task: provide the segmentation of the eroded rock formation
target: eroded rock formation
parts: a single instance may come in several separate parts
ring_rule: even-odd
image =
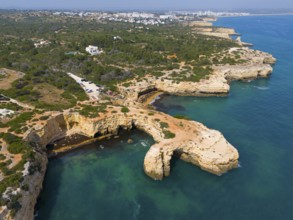
[[[200,82],[182,81],[176,82],[168,77],[168,73],[160,77],[156,77],[149,75],[145,79],[138,82],[133,81],[129,87],[120,86],[119,89],[121,93],[128,99],[135,101],[138,99],[140,94],[148,90],[158,90],[169,94],[178,95],[188,95],[195,96],[204,95],[227,94],[230,92],[230,81],[237,80],[243,80],[267,77],[272,73],[273,69],[271,65],[275,63],[276,59],[271,54],[247,48],[232,48],[226,53],[231,54],[235,52],[241,54],[241,58],[246,62],[233,65],[213,65],[213,72],[210,76],[199,81]]]
[[[236,149],[228,143],[220,132],[209,129],[197,122],[177,119],[163,113],[153,111],[151,116],[148,114],[148,110],[132,108],[130,112],[126,114],[120,113],[113,115],[104,115],[93,119],[82,116],[77,113],[66,113],[55,116],[51,119],[42,127],[30,133],[27,137],[28,141],[34,142],[44,147],[49,143],[53,141],[69,135],[80,134],[90,137],[94,137],[96,133],[103,134],[117,134],[119,128],[130,129],[135,127],[147,133],[153,137],[157,143],[151,147],[144,160],[144,169],[147,175],[155,179],[163,179],[164,176],[168,176],[170,172],[170,161],[172,156],[175,151],[180,153],[181,159],[192,163],[209,172],[219,175],[226,172],[231,169],[237,167],[238,163],[238,153]],[[173,138],[168,139],[165,134],[166,130],[177,135]],[[167,123],[167,128],[162,128],[161,123]]]

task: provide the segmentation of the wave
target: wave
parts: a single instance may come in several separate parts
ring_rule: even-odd
[[[261,90],[268,90],[269,88],[270,87],[258,86],[254,86],[254,88]]]
[[[141,145],[145,147],[147,147],[147,144],[145,142],[141,142]]]
[[[157,101],[161,99],[163,97],[160,97],[164,94],[160,94],[156,96],[150,103],[152,105]]]
[[[133,219],[138,219],[139,214],[140,214],[141,205],[136,201],[134,201],[135,208],[133,214]]]

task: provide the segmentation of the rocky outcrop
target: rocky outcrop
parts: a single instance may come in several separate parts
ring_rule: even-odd
[[[5,193],[8,200],[12,201],[10,198],[16,195],[21,195],[18,201],[21,205],[21,209],[17,209],[17,212],[13,213],[11,211],[7,206],[2,206],[0,213],[0,219],[7,220],[30,220],[34,219],[34,209],[37,199],[42,188],[42,185],[44,178],[48,161],[46,153],[42,151],[37,150],[34,154],[34,162],[28,162],[25,165],[25,169],[23,172],[23,180],[21,183],[21,185],[26,187],[26,189],[22,188],[7,188]],[[6,196],[1,195],[3,199]],[[6,193],[10,191],[10,193]]]
[[[185,22],[182,24],[188,26],[193,27],[211,27],[212,25],[212,23],[207,21],[188,21],[190,22]]]
[[[24,178],[24,185],[28,185],[28,191],[22,190],[22,196],[19,202],[20,202],[21,206],[22,206],[20,210],[16,213],[15,220],[21,220],[28,219],[26,220],[34,219],[34,209],[39,195],[41,191],[44,178],[47,166],[48,161],[46,153],[39,153],[39,152],[35,154],[36,160],[38,163],[38,167],[36,167],[37,170],[31,175],[26,175]]]
[[[264,64],[260,64],[256,66],[252,64],[253,65],[239,66],[232,66],[226,67],[228,66],[223,66],[215,67],[215,71],[219,71],[216,73],[222,76],[226,79],[231,81],[236,80],[244,80],[249,79],[262,78],[267,77],[272,73],[273,69],[270,65]]]
[[[225,94],[229,93],[230,89],[229,83],[234,80],[243,80],[267,77],[272,73],[273,69],[271,65],[275,63],[276,59],[270,54],[256,50],[253,50],[249,48],[232,48],[226,53],[231,54],[236,53],[240,55],[242,60],[246,62],[233,65],[223,65],[213,66],[213,73],[207,78],[203,79],[198,82],[184,81],[176,82],[168,77],[168,74],[158,78],[151,76],[146,77],[145,80],[138,82],[133,82],[133,85],[126,88],[122,86],[119,89],[121,93],[128,99],[135,101],[138,100],[140,94],[145,91],[150,90],[159,90],[159,91],[175,95],[188,95],[192,96],[209,95]]]
[[[137,108],[129,108],[130,112],[126,113],[121,113],[121,107],[111,106],[108,112],[115,110],[116,114],[107,113],[103,114],[96,118],[89,118],[82,116],[78,113],[68,111],[64,113],[59,113],[50,118],[45,125],[37,126],[26,135],[25,140],[35,144],[35,160],[38,163],[34,166],[36,170],[32,175],[25,174],[23,184],[28,186],[28,191],[21,190],[22,197],[19,201],[21,204],[21,208],[13,219],[20,220],[25,219],[29,220],[33,219],[34,209],[38,196],[41,190],[44,177],[47,165],[46,145],[61,138],[75,134],[79,134],[94,138],[96,135],[117,134],[121,128],[126,129],[131,129],[135,127],[147,133],[153,137],[156,142],[149,150],[146,155],[143,164],[145,173],[150,177],[156,180],[160,180],[170,175],[170,162],[175,152],[183,160],[191,163],[213,174],[220,175],[238,166],[238,152],[232,145],[228,143],[220,132],[212,130],[197,122],[177,119],[163,113]],[[9,212],[6,207],[0,214],[5,219],[11,219]],[[175,134],[175,136],[167,137],[165,132]]]
[[[147,175],[155,179],[163,179],[164,176],[168,176],[170,172],[170,161],[174,152],[179,152],[183,160],[190,162],[209,172],[219,175],[226,172],[231,169],[237,167],[238,163],[238,151],[226,141],[221,133],[207,128],[200,123],[184,120],[179,120],[165,114],[157,112],[153,115],[149,115],[147,110],[132,108],[129,114],[118,114],[92,119],[84,117],[76,113],[60,114],[49,120],[45,126],[32,132],[27,136],[27,140],[37,143],[45,147],[50,142],[59,138],[74,134],[82,134],[93,138],[97,133],[101,135],[108,134],[116,134],[120,128],[127,129],[134,127],[144,131],[152,136],[157,143],[151,147],[146,155],[144,163],[144,169]],[[164,131],[167,129],[160,126],[162,122],[167,123],[169,132],[176,134],[175,138],[166,139]]]
[[[246,48],[237,48],[226,51],[229,55],[237,54],[246,62],[233,65],[227,65],[213,66],[213,73],[207,78],[203,79],[198,82],[184,81],[179,80],[175,82],[169,77],[168,73],[161,77],[147,76],[140,82],[135,82],[129,87],[120,86],[119,90],[125,99],[112,100],[120,105],[132,106],[128,113],[121,113],[121,107],[111,106],[107,113],[100,114],[97,118],[88,118],[74,112],[67,111],[53,115],[44,125],[35,126],[33,130],[28,132],[25,140],[35,144],[35,163],[32,167],[37,170],[30,175],[25,171],[22,185],[28,186],[28,191],[19,188],[15,189],[21,192],[22,196],[19,200],[21,208],[16,214],[14,218],[11,217],[7,207],[0,207],[0,219],[25,219],[29,220],[33,219],[34,208],[41,189],[48,161],[46,151],[46,145],[56,140],[75,134],[80,134],[91,138],[100,135],[116,135],[120,129],[131,129],[135,127],[151,135],[156,142],[148,151],[144,158],[143,165],[146,175],[156,180],[161,180],[171,174],[170,160],[176,155],[185,161],[193,164],[213,174],[220,175],[238,166],[239,153],[223,136],[220,132],[210,129],[197,122],[177,119],[163,113],[139,108],[140,104],[137,101],[142,94],[146,95],[148,91],[161,91],[176,95],[203,95],[228,94],[230,89],[229,82],[233,80],[243,80],[269,76],[272,72],[272,65],[276,60],[270,54]],[[234,29],[218,28],[213,28],[211,23],[203,21],[187,23],[197,33],[230,39],[230,35],[236,35]],[[238,45],[245,45],[239,37]],[[108,113],[114,111],[118,113]]]
[[[203,35],[216,37],[221,38],[228,39],[230,40],[232,35],[238,35],[233,28],[229,28],[213,27],[211,22],[194,22],[188,25],[191,26],[191,27],[194,33]]]

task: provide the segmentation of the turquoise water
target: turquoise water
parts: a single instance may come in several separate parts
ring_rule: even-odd
[[[183,114],[210,127],[221,131],[230,142],[239,150],[241,167],[230,172],[220,177],[205,172],[196,167],[178,160],[172,161],[171,176],[162,181],[153,181],[144,175],[142,167],[144,155],[153,142],[149,136],[137,131],[130,134],[135,143],[127,144],[128,134],[110,142],[102,143],[105,148],[101,149],[97,143],[50,161],[44,184],[44,188],[37,206],[39,219],[61,220],[78,219],[196,219],[252,220],[261,219],[269,220],[282,219],[289,220],[293,219],[293,168],[292,164],[293,144],[293,16],[271,16],[261,17],[221,18],[216,25],[232,27],[243,34],[242,40],[255,44],[255,48],[272,53],[278,60],[271,78],[258,80],[248,83],[236,82],[232,84],[230,96],[224,97],[208,97],[204,98],[167,96],[155,103],[159,109],[173,115]]]

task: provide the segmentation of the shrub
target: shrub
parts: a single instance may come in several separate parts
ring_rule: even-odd
[[[168,123],[164,122],[160,122],[160,126],[163,130],[164,129],[169,127]]]
[[[14,119],[8,122],[7,125],[11,127],[10,128],[9,131],[11,132],[21,128],[22,124],[23,126],[25,122],[30,121],[34,114],[33,112],[26,112],[24,113],[23,113]]]
[[[180,119],[191,120],[188,116],[182,115],[176,115],[172,117],[174,117]]]
[[[3,134],[3,139],[7,142],[8,146],[8,151],[12,154],[17,154],[25,152],[26,149],[29,148],[29,144],[21,139],[21,138],[14,135],[10,133],[7,133]]]
[[[40,120],[48,120],[49,118],[49,116],[42,116],[41,115]]]
[[[121,110],[121,112],[126,113],[130,112],[128,111],[130,110],[126,107],[122,107]]]
[[[6,155],[0,154],[0,160],[5,160],[6,157],[4,156]]]
[[[0,182],[0,194],[3,194],[5,191],[7,187],[13,187],[18,186],[19,183],[23,181],[22,173],[16,173],[18,174],[14,174],[7,177]]]
[[[168,130],[165,130],[163,131],[165,139],[171,139],[175,137],[176,135]]]

